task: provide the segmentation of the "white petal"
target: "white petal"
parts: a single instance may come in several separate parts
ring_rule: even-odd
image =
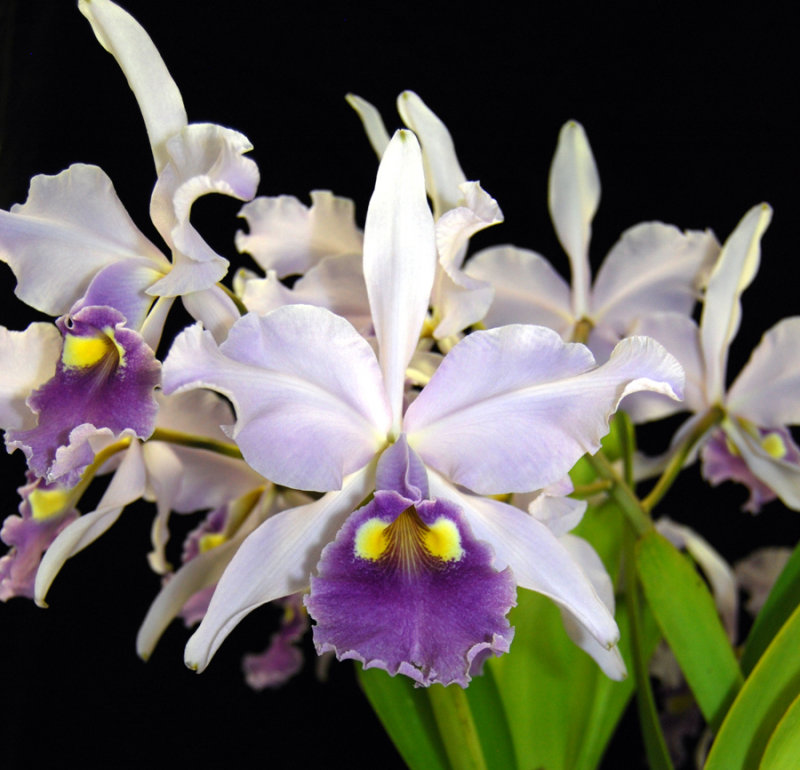
[[[108,0],[79,0],[79,9],[90,22],[98,41],[117,61],[134,93],[143,116],[155,161],[157,173],[161,171],[167,160],[164,145],[168,138],[182,129],[188,123],[181,95],[154,44],[143,28],[124,10]]]
[[[753,280],[758,269],[760,258],[760,239],[771,221],[772,211],[768,205],[761,204],[750,209],[724,244],[722,251],[708,282],[700,325],[702,349],[707,369],[706,393],[710,402],[722,400],[724,391],[728,348],[738,329],[741,313],[740,296]]]
[[[0,259],[8,263],[17,278],[16,294],[24,303],[53,316],[66,313],[84,293],[92,279],[104,267],[124,259],[145,257],[152,262],[155,270],[166,272],[171,266],[160,252],[136,227],[119,200],[108,176],[99,167],[77,164],[54,176],[40,175],[32,178],[27,202],[12,207],[10,212],[0,211]]]
[[[361,120],[369,141],[380,160],[389,144],[390,138],[379,112],[373,105],[361,97],[354,94],[347,94],[345,98],[348,103],[356,112]]]
[[[248,139],[239,132],[213,124],[191,124],[166,142],[168,161],[160,173],[151,198],[150,214],[154,224],[173,252],[173,268],[168,275],[152,287],[148,292],[158,296],[174,296],[208,288],[226,274],[228,261],[213,251],[190,222],[191,207],[198,198],[211,192],[227,195],[244,201],[254,197],[259,180],[259,173],[255,162],[243,155],[253,148]]]
[[[35,600],[38,605],[45,606],[44,599],[53,581],[65,562],[99,537],[113,525],[126,505],[141,497],[145,491],[145,470],[140,443],[134,439],[128,449],[95,511],[81,516],[65,528],[46,551],[36,575],[35,590]]]
[[[725,419],[722,424],[723,429],[740,453],[743,459],[754,475],[772,489],[785,505],[793,510],[800,510],[800,469],[797,465],[777,459],[769,455],[750,434],[741,428],[735,420]]]
[[[325,491],[340,487],[343,476],[365,465],[385,443],[390,424],[390,415],[378,366],[369,344],[343,319],[321,308],[297,305],[278,309],[264,318],[249,313],[233,326],[225,343],[219,349],[209,334],[191,326],[176,339],[164,365],[164,391],[169,392],[203,387],[215,390],[232,400],[238,419],[230,435],[237,443],[249,465],[276,483],[298,489]]]
[[[237,306],[226,292],[219,286],[213,286],[207,289],[183,294],[181,298],[183,305],[194,319],[202,322],[203,326],[211,332],[215,340],[221,344],[226,338],[231,327],[241,316]]]
[[[487,282],[494,287],[494,300],[483,322],[490,328],[516,323],[526,323],[547,326],[563,336],[569,335],[576,320],[571,312],[570,287],[545,258],[535,252],[511,246],[500,246],[486,249],[474,255],[467,263],[465,271],[468,275]]]
[[[364,239],[364,274],[379,350],[379,358],[393,415],[393,429],[399,433],[406,368],[416,348],[421,328],[427,312],[436,264],[436,252],[433,219],[426,200],[421,156],[417,140],[410,131],[398,131],[385,152],[379,168],[376,183],[367,214]]]
[[[49,323],[31,323],[25,331],[12,331],[0,326],[0,428],[4,430],[26,430],[34,427],[37,421],[36,416],[26,402],[33,391],[53,377],[60,354],[62,338],[56,326]]]
[[[423,159],[427,189],[433,203],[435,219],[439,219],[444,213],[457,206],[462,194],[459,188],[467,179],[458,161],[452,139],[445,125],[413,91],[403,91],[397,99],[397,108],[404,122],[418,137],[422,147]]]
[[[762,427],[778,427],[800,423],[800,358],[797,354],[800,337],[800,317],[785,318],[766,332],[729,391],[726,401],[728,409],[738,416],[744,417]]]
[[[526,513],[506,504],[487,498],[481,498],[460,492],[437,474],[429,471],[431,496],[448,499],[460,505],[476,538],[492,545],[495,553],[494,567],[498,570],[510,565],[518,585],[544,594],[569,611],[603,647],[609,648],[618,642],[619,632],[613,617],[587,577],[562,544],[545,525]]]
[[[579,319],[589,312],[589,293],[591,280],[588,251],[591,234],[591,222],[596,212],[600,198],[600,181],[594,158],[583,127],[575,121],[570,121],[562,127],[550,171],[549,184],[549,207],[554,226],[559,239],[570,260],[572,273],[573,313]]]
[[[656,222],[639,224],[627,230],[613,247],[601,266],[593,286],[591,316],[594,321],[612,326],[621,336],[627,333],[631,322],[644,315],[656,312],[676,312],[689,316],[699,296],[700,288],[706,274],[719,254],[720,246],[711,232],[691,231],[684,233],[672,226]]]
[[[288,275],[303,274],[325,257],[349,254],[362,254],[363,238],[355,223],[355,207],[352,200],[333,195],[330,191],[312,191],[311,196],[312,204],[309,208],[293,196],[259,197],[244,206],[239,215],[247,221],[250,232],[237,231],[235,238],[237,251],[249,253],[264,271],[273,270],[282,278]]]
[[[643,389],[674,395],[681,390],[683,377],[679,364],[654,341],[644,338],[629,338],[618,345],[607,364],[593,368],[594,360],[585,346],[564,343],[556,333],[543,327],[515,325],[469,335],[446,356],[428,385],[406,411],[405,428],[410,446],[431,466],[454,481],[482,494],[532,491],[562,478],[584,452],[595,453],[608,429],[609,418],[625,395]]]
[[[332,540],[344,520],[359,504],[369,492],[374,482],[374,464],[345,479],[341,491],[329,493],[314,503],[285,511],[269,518],[242,543],[220,580],[201,625],[188,642],[185,654],[186,665],[201,672],[222,642],[244,616],[257,607],[269,601],[303,590],[308,586],[310,574],[315,568],[323,547]]]

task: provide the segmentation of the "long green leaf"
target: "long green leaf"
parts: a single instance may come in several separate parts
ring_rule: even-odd
[[[741,661],[742,669],[746,676],[751,672],[761,655],[800,602],[800,543],[795,549],[774,585],[749,634]]]
[[[708,758],[705,770],[750,770],[757,767],[771,736],[792,702],[800,692],[800,607],[798,607],[773,640],[750,674],[723,723]]]
[[[487,770],[480,740],[464,689],[457,685],[444,686],[440,684],[433,684],[428,691],[428,696],[437,725],[453,770]]]
[[[773,733],[770,739],[758,770],[796,770],[800,756],[800,696],[797,696],[786,712]]]
[[[655,531],[651,531],[640,538],[636,548],[637,568],[647,601],[688,682],[706,720],[713,729],[717,729],[743,682],[743,678],[733,651],[717,614],[711,594],[690,561],[676,550],[669,542]]]
[[[390,677],[385,671],[378,669],[365,670],[358,664],[357,671],[361,686],[391,739],[406,763],[413,770],[451,770],[444,746],[438,731],[432,708],[425,689],[415,688],[412,681],[404,676]]]
[[[473,678],[466,692],[473,719],[478,732],[486,764],[489,770],[513,770],[516,766],[516,758],[507,715],[490,666],[485,665],[483,673]]]

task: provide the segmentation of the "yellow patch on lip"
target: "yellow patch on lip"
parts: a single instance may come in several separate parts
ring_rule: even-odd
[[[116,355],[118,366],[125,366],[125,349],[115,340],[114,331],[110,326],[104,328],[98,336],[87,337],[70,334],[65,334],[61,360],[66,368],[87,368],[98,364],[110,355]]]
[[[412,575],[420,566],[435,568],[445,562],[458,561],[464,554],[457,525],[447,517],[440,517],[429,526],[423,522],[415,508],[410,506],[388,525],[382,518],[371,518],[362,523],[356,531],[354,549],[356,556],[369,561],[385,561]]]
[[[356,533],[355,540],[355,552],[357,556],[363,559],[374,561],[378,560],[385,552],[389,544],[384,531],[389,527],[383,520],[376,518],[372,518],[361,524]]]
[[[769,433],[761,440],[761,445],[767,454],[776,459],[781,459],[787,455],[787,447],[781,435],[777,433]]]
[[[46,490],[34,489],[30,494],[28,498],[34,520],[41,521],[58,515],[64,512],[69,506],[70,494],[71,490],[62,490],[58,489]]]
[[[200,553],[204,553],[224,543],[228,539],[223,533],[207,533],[200,538],[198,544]]]

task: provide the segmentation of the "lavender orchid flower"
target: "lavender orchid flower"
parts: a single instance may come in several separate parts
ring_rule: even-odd
[[[427,563],[458,562],[462,553],[473,554],[482,571],[490,558],[491,575],[511,574],[518,585],[544,593],[566,609],[603,648],[612,648],[619,637],[615,622],[582,570],[547,527],[525,512],[481,495],[532,491],[561,479],[583,453],[597,451],[612,412],[626,394],[645,389],[679,397],[683,376],[680,367],[656,342],[638,337],[621,342],[601,368],[583,345],[564,343],[555,332],[539,327],[516,325],[468,335],[448,353],[424,390],[406,407],[405,375],[426,317],[436,264],[433,218],[427,204],[420,149],[412,132],[398,131],[384,153],[367,216],[364,240],[364,271],[379,353],[345,320],[322,308],[298,305],[279,308],[262,318],[250,313],[235,324],[221,346],[197,325],[178,336],[163,367],[166,392],[206,387],[218,391],[232,401],[238,421],[227,429],[252,467],[277,484],[325,493],[318,501],[271,516],[242,543],[220,581],[203,622],[186,647],[186,664],[201,670],[240,619],[259,604],[306,589],[314,572],[317,587],[341,577],[343,544],[350,540],[381,568],[410,560],[409,574],[423,574]],[[501,653],[509,638],[496,614],[508,605],[506,589],[498,587],[475,612],[484,612],[484,621],[446,650],[362,646],[367,600],[350,626],[313,588],[308,603],[320,613],[317,633],[322,650],[335,647],[340,657],[359,657],[368,665],[411,674],[420,685],[435,681],[467,683],[474,646]],[[407,445],[414,490],[382,470],[381,459],[387,448]],[[381,557],[394,541],[384,526],[410,531],[406,556]],[[421,618],[411,604],[404,605],[403,623],[419,624]],[[428,539],[441,520],[444,546]],[[377,484],[373,508],[358,509]],[[434,606],[439,596],[432,587],[426,607]],[[480,579],[468,570],[460,580]]]

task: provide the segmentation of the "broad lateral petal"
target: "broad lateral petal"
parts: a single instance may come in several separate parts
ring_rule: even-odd
[[[428,472],[433,497],[447,499],[460,505],[476,539],[490,543],[495,551],[494,568],[500,570],[509,565],[519,586],[544,594],[571,613],[603,647],[609,648],[619,641],[619,631],[613,617],[589,580],[561,542],[550,531],[546,526],[532,516],[514,507],[489,498],[478,497],[458,490],[435,472]]]
[[[79,10],[88,19],[99,42],[117,61],[134,93],[143,116],[158,173],[168,161],[164,145],[168,138],[182,129],[188,123],[180,91],[170,75],[158,51],[145,31],[132,16],[109,0],[79,0]]]
[[[436,264],[436,251],[433,218],[427,204],[419,143],[411,132],[402,130],[397,132],[385,152],[378,171],[375,189],[367,212],[364,240],[364,274],[379,350],[379,357],[393,418],[393,428],[399,435],[406,368],[416,348],[420,331],[427,312]]]
[[[228,261],[219,255],[206,243],[190,221],[191,207],[198,198],[209,193],[218,193],[246,201],[255,195],[259,179],[258,168],[253,160],[243,155],[253,148],[247,137],[237,131],[213,124],[191,124],[166,142],[168,161],[160,173],[152,194],[150,210],[152,221],[173,252],[173,269],[150,289],[149,293],[159,296],[174,296],[208,288],[227,273]]]
[[[48,323],[39,322],[30,324],[24,331],[12,331],[0,326],[0,430],[28,430],[33,428],[37,421],[35,414],[26,403],[28,397],[54,375],[60,352],[62,339],[56,325]]]
[[[164,273],[170,269],[170,264],[157,248],[139,231],[122,205],[108,176],[99,167],[75,163],[57,175],[38,175],[32,179],[26,203],[12,206],[10,212],[0,211],[0,259],[8,263],[17,278],[16,294],[24,303],[53,316],[65,314],[85,292],[92,279],[102,268],[121,260],[145,257],[155,270]]]
[[[312,204],[309,208],[293,196],[259,197],[244,206],[238,215],[248,222],[249,232],[237,231],[235,238],[236,247],[239,252],[248,253],[265,272],[273,270],[282,278],[293,274],[303,274],[326,257],[350,254],[362,254],[363,236],[355,224],[355,207],[352,200],[334,195],[329,191],[317,190],[310,193]]]
[[[346,100],[359,116],[370,144],[380,160],[389,144],[390,137],[386,129],[379,111],[368,101],[357,95],[351,93],[346,95]]]
[[[446,212],[458,206],[462,194],[459,186],[468,181],[458,161],[452,137],[443,122],[430,109],[414,91],[403,91],[397,99],[397,109],[407,127],[414,131],[422,145],[423,163],[425,168],[426,186],[433,203],[434,216],[437,220]]]
[[[627,230],[609,252],[598,273],[592,290],[591,317],[595,322],[611,325],[620,335],[626,334],[633,319],[655,312],[674,312],[690,315],[699,295],[703,278],[719,254],[721,248],[712,233],[695,231],[682,232],[673,226],[657,222],[639,224]]]
[[[196,326],[184,331],[175,341],[164,365],[164,392],[201,388],[214,389],[232,400],[238,419],[230,435],[237,442],[248,464],[273,482],[298,489],[321,491],[339,488],[344,476],[364,466],[384,444],[391,422],[378,364],[370,345],[344,320],[322,308],[297,305],[277,309],[262,319],[251,312],[233,326],[224,345],[217,347],[210,335]]]
[[[35,601],[40,606],[46,606],[45,597],[53,581],[65,562],[106,532],[116,521],[125,506],[141,497],[145,493],[146,474],[140,443],[133,439],[95,511],[81,516],[63,530],[45,553],[36,576],[35,589]]]
[[[591,281],[588,251],[591,234],[591,222],[596,212],[600,198],[600,181],[594,158],[583,127],[575,121],[570,121],[562,127],[550,171],[549,182],[549,209],[558,238],[569,258],[572,272],[573,312],[578,320],[589,311],[589,296]]]
[[[800,361],[797,355],[798,341],[800,337],[800,317],[785,318],[767,331],[731,387],[726,398],[726,404],[731,413],[749,420],[762,427],[775,427],[800,424]]]
[[[409,443],[426,464],[473,491],[483,494],[533,491],[562,478],[582,454],[596,452],[608,428],[608,421],[623,396],[638,390],[653,390],[674,396],[682,390],[683,370],[660,345],[646,338],[631,338],[618,344],[609,362],[597,368],[589,351],[582,345],[564,343],[554,331],[540,327],[515,325],[469,335],[448,354],[423,391],[408,408],[404,424]]]
[[[490,328],[516,323],[526,323],[547,326],[565,337],[569,334],[576,320],[572,314],[570,294],[570,287],[544,257],[532,251],[508,245],[485,249],[474,255],[466,264],[465,271],[471,277],[485,281],[494,287],[494,299],[484,319],[485,325]]]
[[[325,544],[333,540],[342,523],[371,490],[374,479],[374,463],[345,479],[341,490],[329,493],[313,503],[284,511],[269,518],[242,543],[220,580],[203,621],[186,646],[185,663],[191,668],[202,672],[219,646],[242,618],[255,608],[267,602],[305,589]]]
[[[758,269],[760,258],[760,239],[771,221],[772,209],[766,204],[760,204],[749,210],[726,241],[715,267],[708,280],[700,326],[702,348],[707,370],[706,391],[711,401],[721,401],[724,394],[728,348],[738,329],[741,315],[740,296],[753,280]]]

